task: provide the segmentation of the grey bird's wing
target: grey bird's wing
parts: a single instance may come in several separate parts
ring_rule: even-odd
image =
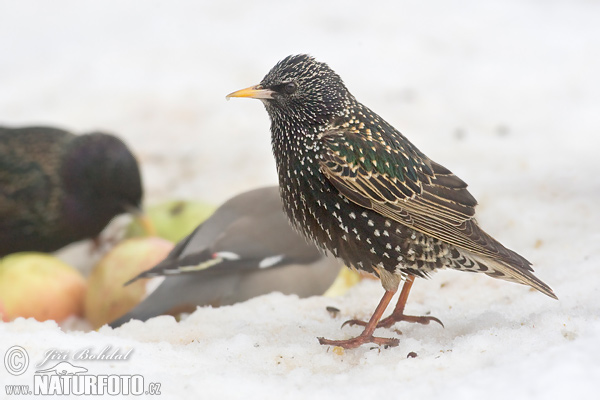
[[[144,320],[162,314],[173,314],[184,311],[193,311],[197,306],[210,305],[216,306],[232,304],[275,291],[306,297],[324,293],[335,279],[342,265],[332,257],[324,255],[314,246],[308,243],[291,228],[283,211],[277,187],[268,187],[243,193],[226,202],[207,220],[178,244],[162,262],[133,279],[161,276],[166,277],[158,288],[128,314],[114,321],[109,325],[116,327],[132,319]]]

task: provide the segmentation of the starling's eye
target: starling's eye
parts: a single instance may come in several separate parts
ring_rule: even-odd
[[[296,83],[292,82],[288,82],[290,83],[285,84],[283,88],[285,93],[288,94],[292,94],[296,91],[297,87]]]

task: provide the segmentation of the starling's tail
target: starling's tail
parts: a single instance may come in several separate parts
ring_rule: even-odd
[[[489,276],[531,286],[531,287],[552,298],[558,299],[551,288],[533,274],[533,270],[527,265],[526,269],[518,265],[512,265],[502,260],[498,260],[486,257],[479,256],[472,253],[463,255],[479,265],[478,272],[483,272]]]

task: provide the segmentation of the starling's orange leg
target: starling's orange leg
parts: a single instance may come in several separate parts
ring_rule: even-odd
[[[408,276],[404,284],[395,308],[391,315],[383,319],[377,324],[377,329],[382,327],[389,328],[397,322],[402,321],[424,324],[429,324],[432,320],[438,323],[443,327],[444,327],[443,323],[438,318],[430,316],[415,316],[405,315],[404,311],[410,290],[414,281],[414,276]],[[357,320],[347,320],[342,326],[349,325],[358,325],[365,326],[368,324],[363,321]]]
[[[373,333],[384,312],[395,293],[394,291],[386,291],[384,295],[368,323],[365,324],[366,326],[363,332],[358,336],[354,338],[345,340],[331,340],[323,338],[318,338],[320,344],[338,346],[342,347],[346,349],[355,348],[366,343],[374,343],[378,345],[396,346],[399,344],[399,340],[394,338],[388,338],[374,337]]]

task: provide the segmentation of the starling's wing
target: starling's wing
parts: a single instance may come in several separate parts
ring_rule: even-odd
[[[531,271],[530,264],[526,259],[507,249],[478,227],[474,218],[476,201],[468,191],[466,183],[442,166],[430,160],[407,141],[397,145],[369,139],[365,135],[345,130],[333,130],[321,136],[326,149],[320,162],[322,170],[334,186],[345,196],[359,205],[373,210],[389,218],[435,238],[478,255],[498,260]]]
[[[20,128],[10,128],[0,127],[0,231],[12,231],[14,237],[15,231],[24,232],[35,230],[45,221],[53,220],[52,216],[48,215],[49,211],[58,214],[56,192],[53,188],[58,186],[58,177],[56,171],[56,157],[63,143],[73,136],[67,132],[55,129],[42,127]]]
[[[8,251],[10,247],[19,248],[22,242],[30,241],[45,227],[44,223],[52,218],[47,215],[48,203],[52,198],[52,177],[48,176],[41,166],[35,162],[14,156],[16,151],[4,146],[0,142],[0,243],[0,248]]]

